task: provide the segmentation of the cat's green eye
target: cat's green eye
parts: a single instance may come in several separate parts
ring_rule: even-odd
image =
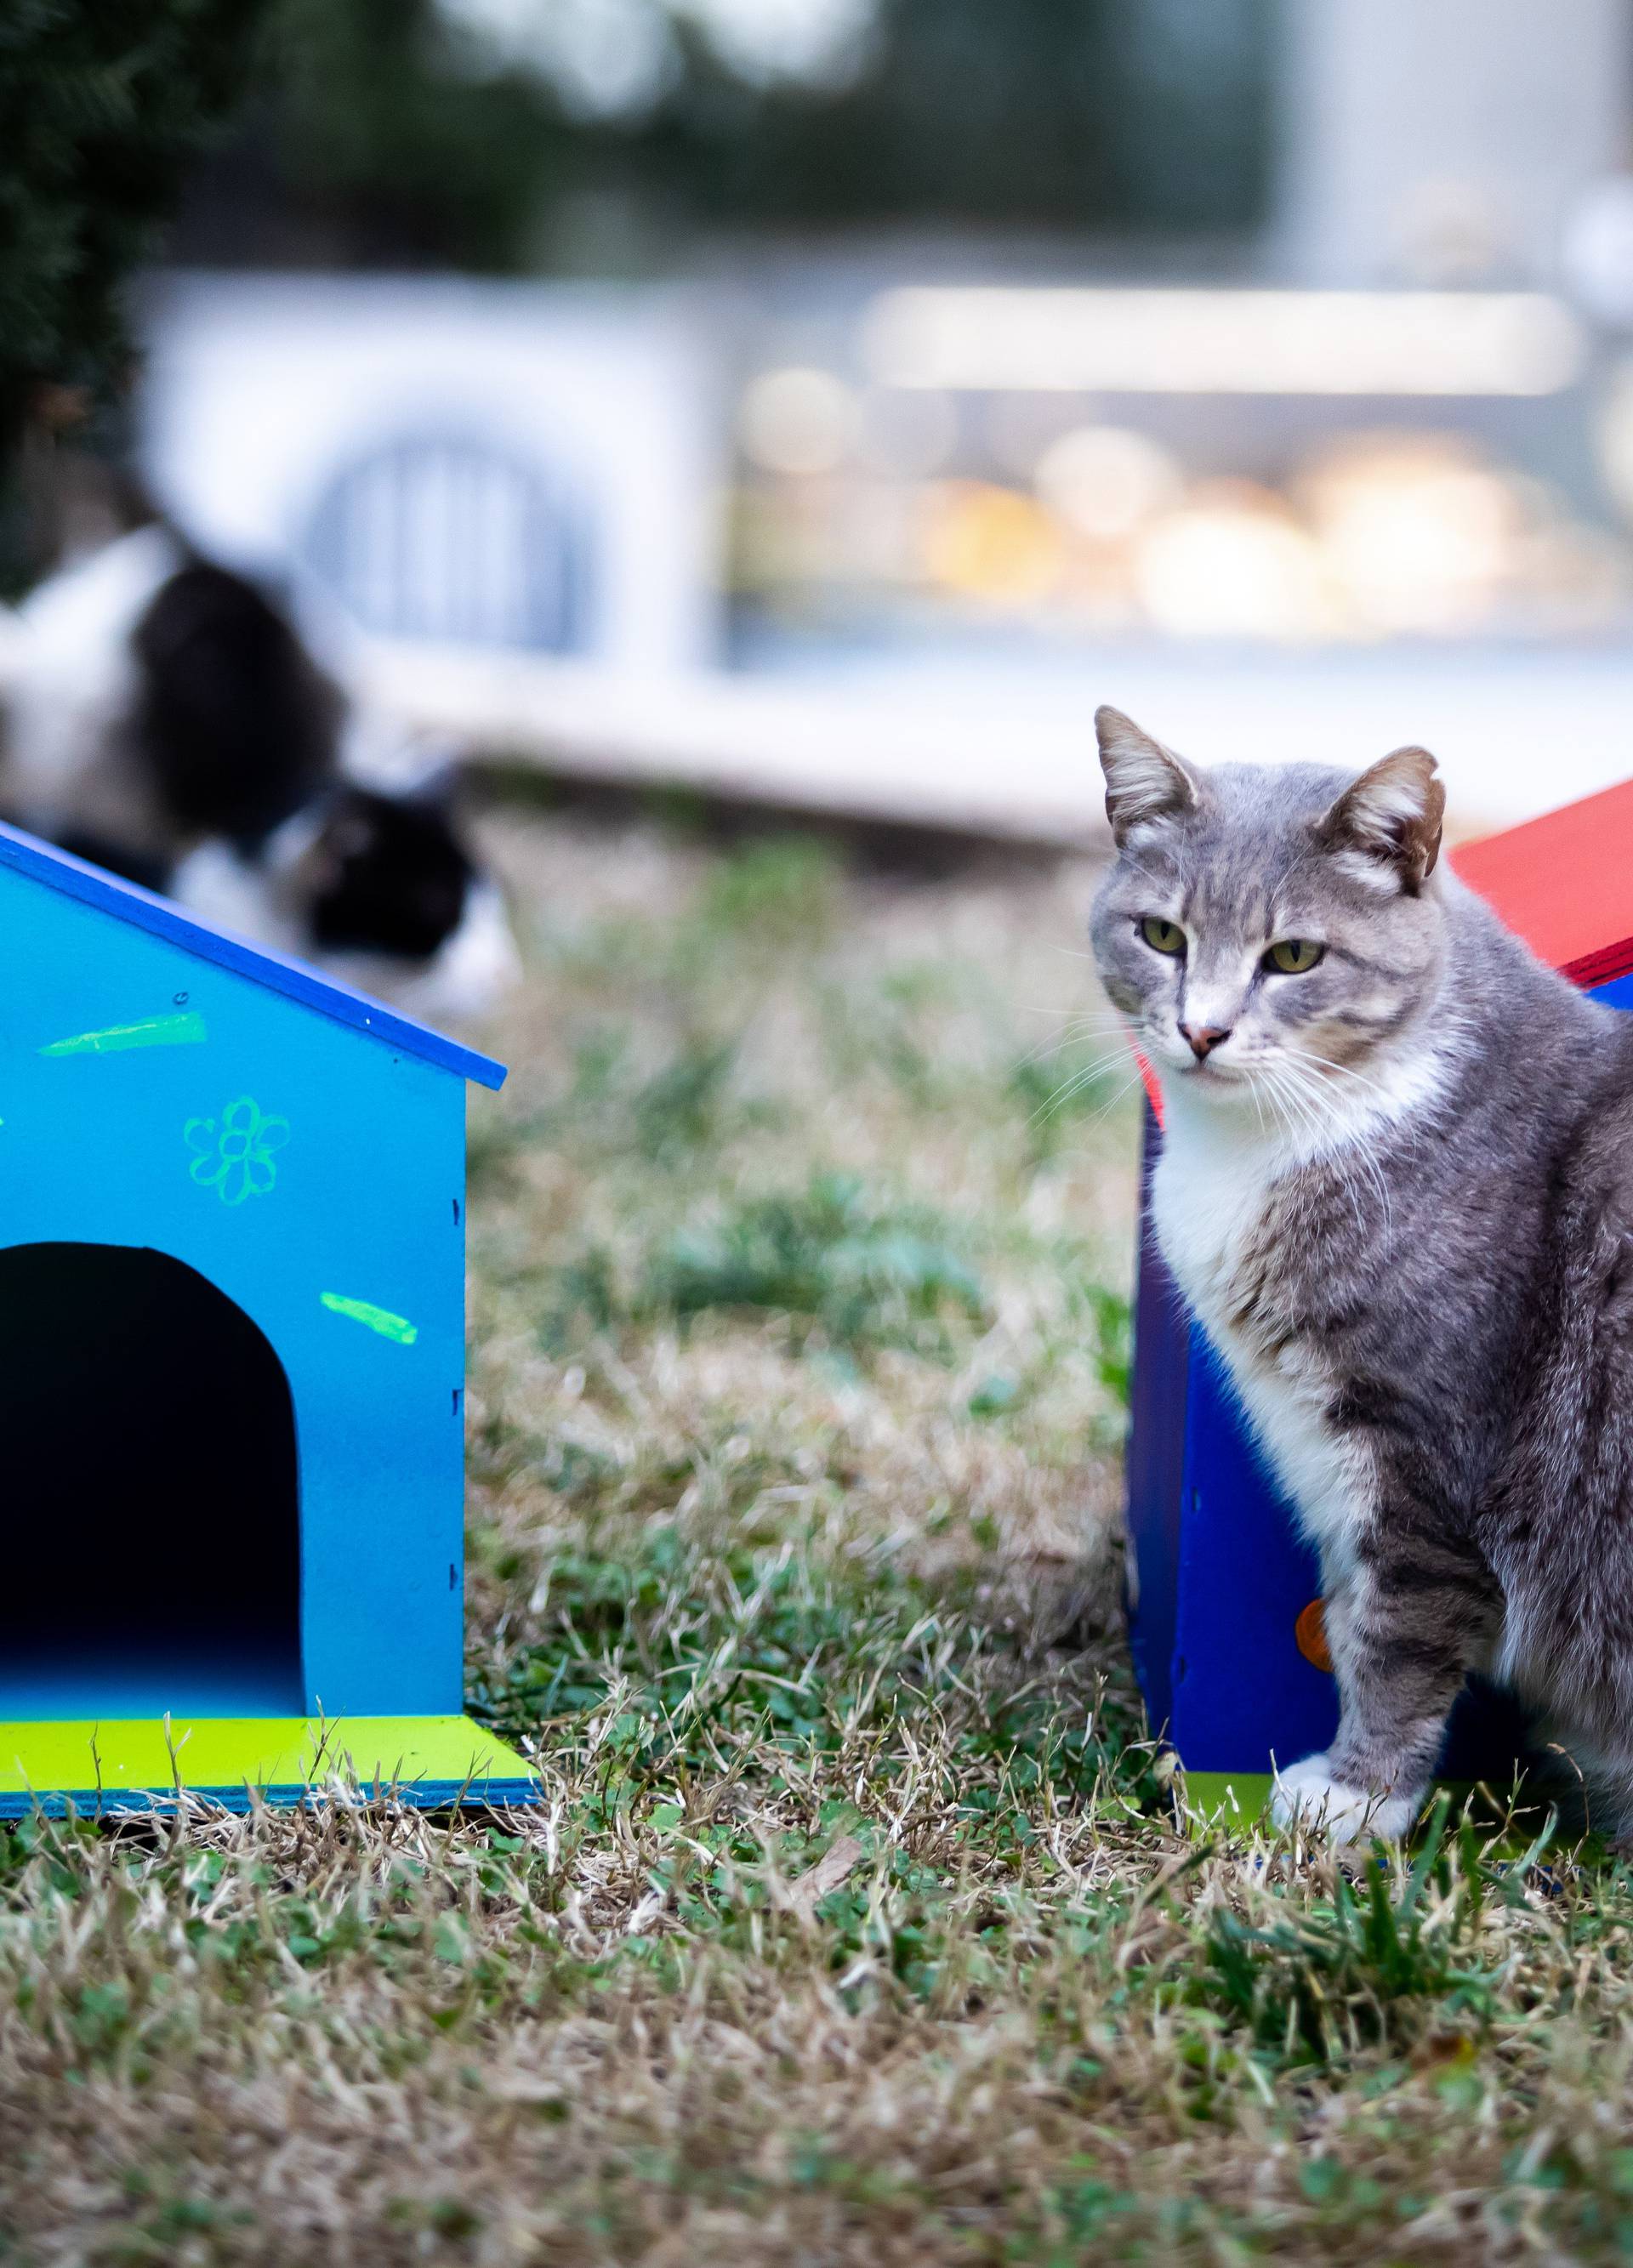
[[[1323,959],[1326,948],[1323,945],[1311,940],[1296,939],[1281,940],[1272,945],[1264,956],[1263,965],[1267,970],[1285,974],[1302,974],[1312,969]]]
[[[1185,933],[1178,924],[1157,917],[1145,917],[1140,922],[1140,932],[1144,939],[1154,950],[1171,957],[1184,953],[1186,942]]]

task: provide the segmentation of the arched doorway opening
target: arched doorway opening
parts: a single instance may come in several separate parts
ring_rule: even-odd
[[[566,482],[489,438],[460,431],[427,428],[388,439],[340,469],[321,493],[307,523],[301,556],[366,629],[375,635],[565,654],[584,649],[589,613],[589,541],[586,515]]]
[[[305,1708],[300,1658],[299,1489],[292,1402],[281,1362],[258,1326],[205,1277],[173,1257],[141,1248],[52,1241],[0,1248],[0,1511],[9,1609],[0,1627],[0,1719],[295,1713]]]

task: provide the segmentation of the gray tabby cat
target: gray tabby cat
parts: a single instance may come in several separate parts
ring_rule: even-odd
[[[1633,1837],[1633,1019],[1596,1005],[1541,964],[1437,860],[1445,794],[1426,751],[1404,747],[1356,777],[1319,766],[1196,768],[1105,707],[1096,721],[1117,855],[1095,900],[1090,930],[1102,982],[1163,1082],[1167,1126],[1153,1197],[1163,1256],[1230,1369],[1260,1440],[1319,1553],[1341,1718],[1332,1749],[1282,1769],[1276,1812],[1324,1821],[1336,1840],[1404,1833],[1426,1793],[1452,1703],[1471,1668],[1510,1684],[1573,1755],[1595,1795],[1595,1822]]]

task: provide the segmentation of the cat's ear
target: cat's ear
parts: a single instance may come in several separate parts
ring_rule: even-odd
[[[1198,782],[1183,762],[1117,709],[1104,704],[1096,711],[1095,722],[1100,760],[1106,783],[1106,809],[1114,840],[1120,846],[1134,828],[1156,820],[1179,815],[1196,807]]]
[[[1439,854],[1445,797],[1433,755],[1420,747],[1407,747],[1393,751],[1367,770],[1342,792],[1320,822],[1319,836],[1326,848],[1359,853],[1393,871],[1408,891],[1415,891],[1433,870]]]

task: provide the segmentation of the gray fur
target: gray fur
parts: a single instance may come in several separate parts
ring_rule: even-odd
[[[1282,1810],[1329,1808],[1335,1830],[1403,1829],[1426,1790],[1452,1702],[1471,1668],[1509,1681],[1578,1759],[1613,1832],[1633,1834],[1633,1020],[1597,1005],[1543,965],[1437,861],[1440,796],[1430,758],[1406,751],[1368,775],[1357,821],[1352,776],[1319,767],[1176,766],[1174,794],[1154,799],[1153,744],[1115,712],[1101,712],[1101,744],[1119,853],[1096,897],[1090,929],[1103,983],[1161,1077],[1183,1155],[1156,1220],[1166,1258],[1216,1339],[1321,1555],[1342,1720],[1331,1752],[1286,1775]],[[1267,975],[1259,956],[1285,937],[1324,942],[1326,957],[1306,975]],[[1179,923],[1188,940],[1183,959],[1164,959],[1139,933],[1145,915]],[[1229,1031],[1201,1061],[1179,1031],[1181,1022]],[[1231,1230],[1214,1252],[1208,1205]]]

